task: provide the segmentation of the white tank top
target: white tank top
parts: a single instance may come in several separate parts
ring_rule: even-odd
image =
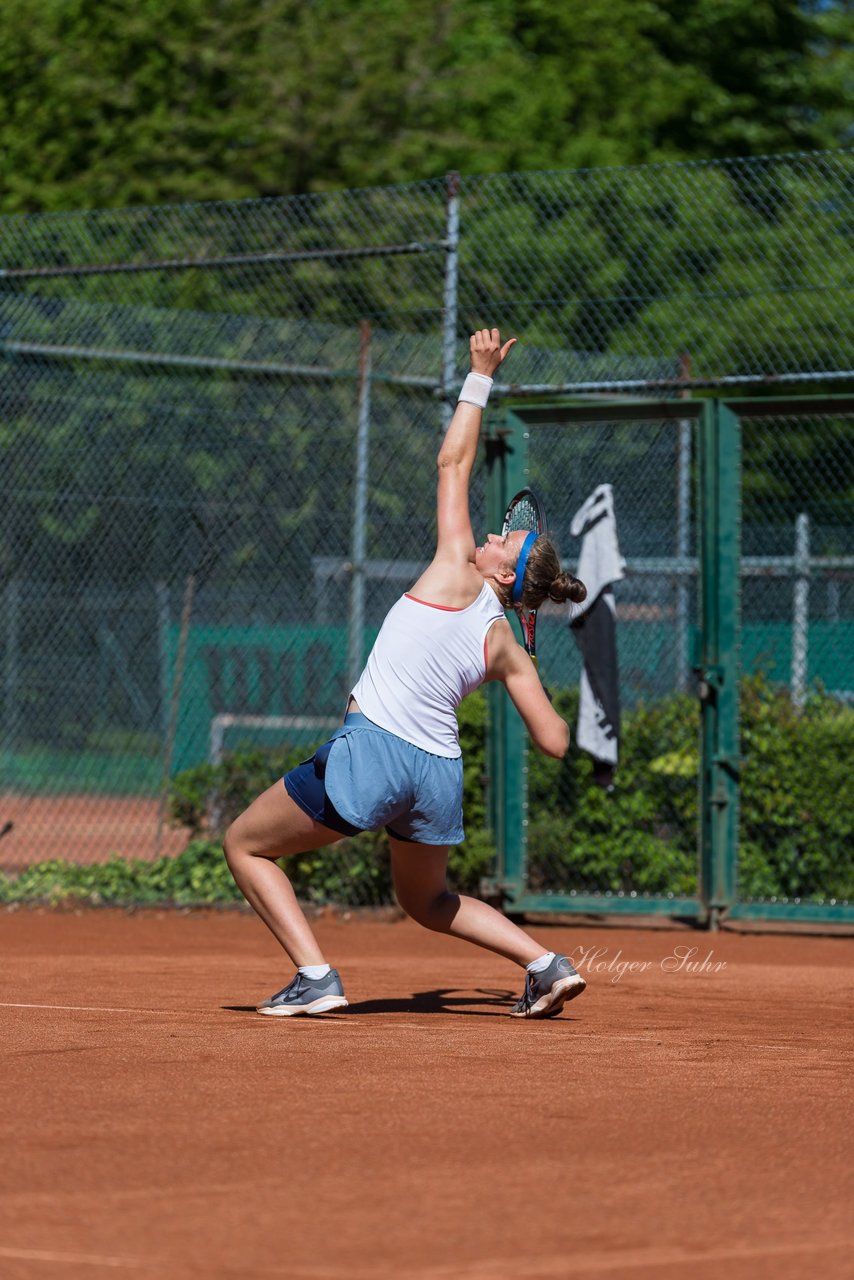
[[[469,606],[460,609],[426,603],[409,594],[402,596],[387,615],[362,674],[352,692],[363,714],[378,726],[433,754],[453,758],[461,756],[456,710],[462,699],[482,683],[486,675],[486,637],[491,625],[505,614],[493,590],[485,583],[479,595]]]

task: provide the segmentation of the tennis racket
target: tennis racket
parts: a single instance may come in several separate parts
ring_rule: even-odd
[[[536,532],[538,535],[548,533],[543,506],[531,489],[526,488],[521,490],[512,498],[505,515],[502,530],[503,536],[512,531],[524,530]],[[515,604],[514,608],[520,623],[524,647],[536,666],[536,630],[537,610],[524,610],[520,604]],[[521,591],[521,576],[514,585]]]

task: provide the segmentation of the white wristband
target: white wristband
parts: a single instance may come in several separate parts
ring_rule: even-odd
[[[458,398],[458,402],[465,402],[473,404],[483,409],[487,404],[493,381],[491,377],[473,372],[469,372],[464,382]]]

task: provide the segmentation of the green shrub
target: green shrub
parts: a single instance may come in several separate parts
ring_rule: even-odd
[[[529,758],[529,876],[532,891],[582,891],[688,895],[696,893],[698,728],[697,700],[686,694],[647,706],[642,705],[624,716],[615,790],[607,793],[594,782],[592,760],[573,742],[565,759],[557,761],[531,751]],[[574,729],[577,720],[578,692],[564,691],[555,694],[554,705]]]
[[[573,744],[566,758],[557,760],[529,752],[529,883],[532,891],[596,890],[606,892],[689,895],[696,892],[697,831],[698,705],[687,693],[637,708],[625,715],[616,789],[610,795],[593,783],[591,760]],[[743,759],[738,887],[740,897],[852,897],[854,893],[854,820],[845,799],[854,761],[854,712],[817,689],[801,711],[760,677],[743,682],[741,733]],[[170,799],[170,821],[190,830],[191,842],[181,855],[152,862],[114,860],[91,867],[56,861],[29,867],[16,878],[0,875],[0,903],[33,900],[105,903],[222,903],[242,900],[221,854],[222,831],[249,802],[310,751],[304,748],[289,752],[239,751],[216,766],[200,765],[175,778]],[[387,837],[369,832],[287,860],[286,866],[302,901],[379,906],[393,898]],[[459,718],[464,761],[465,843],[449,852],[449,881],[456,890],[474,892],[496,858],[485,803],[487,701],[482,690],[462,703]],[[577,715],[577,692],[557,691],[555,706],[573,726]]]
[[[188,828],[194,838],[219,841],[228,825],[258,795],[292,767],[312,754],[312,746],[282,752],[247,749],[228,756],[219,765],[203,764],[182,772],[173,782],[169,803],[170,819],[174,825]],[[392,900],[391,874],[386,833],[365,833],[325,849],[288,859],[288,873],[299,896],[309,901],[378,904]],[[460,891],[474,891],[495,857],[494,845],[488,832],[484,785],[487,706],[483,692],[475,692],[459,709],[460,738],[464,763],[463,785],[467,838],[463,845],[452,847],[449,856],[449,880]]]
[[[530,753],[529,839],[529,876],[532,890],[589,889],[595,891],[691,894],[696,892],[698,808],[698,706],[695,697],[685,694],[633,709],[624,719],[616,789],[608,795],[592,782],[592,762],[573,744],[565,760],[556,761]],[[740,897],[852,897],[854,893],[854,822],[850,808],[842,802],[854,764],[854,712],[817,688],[802,711],[795,710],[786,693],[753,676],[742,684],[741,727],[742,777],[738,890]],[[558,693],[554,704],[573,726],[577,716],[577,694]]]
[[[218,839],[231,823],[253,799],[297,764],[313,754],[314,747],[278,751],[255,748],[239,750],[226,756],[220,764],[204,763],[183,771],[172,780],[169,798],[169,818],[173,825],[189,829],[192,838],[202,837]]]
[[[854,763],[854,711],[817,689],[798,712],[785,693],[775,690],[759,678],[745,682],[742,700],[742,742],[743,764],[739,888],[742,896],[830,897],[847,898],[854,896],[854,819],[846,797]]]
[[[129,860],[115,857],[105,863],[82,865],[56,860],[33,865],[23,870],[17,877],[0,876],[0,903],[11,903],[37,900],[56,905],[68,902],[79,902],[94,905],[143,905],[169,902],[177,905],[214,904],[237,901],[241,896],[231,876],[219,846],[207,841],[195,840],[177,857],[163,857],[155,861]]]

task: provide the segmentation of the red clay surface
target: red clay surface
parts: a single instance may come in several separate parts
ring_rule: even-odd
[[[0,869],[20,868],[33,863],[57,859],[82,863],[101,863],[118,853],[125,858],[154,859],[158,849],[158,800],[145,797],[125,797],[86,795],[29,796],[5,793],[0,799],[0,827],[11,820],[13,828],[0,839]],[[186,847],[188,836],[186,830],[173,828],[164,822],[159,845],[159,854],[176,854]]]
[[[319,921],[317,935],[345,979],[351,1008],[316,1019],[260,1018],[250,1008],[290,977],[289,967],[255,917],[245,915],[22,911],[0,915],[3,953],[0,1016],[5,1049],[0,1187],[0,1270],[5,1280],[80,1279],[110,1275],[177,1280],[192,1277],[465,1280],[627,1277],[631,1280],[795,1280],[852,1276],[851,1151],[851,940],[535,925],[534,932],[552,949],[603,948],[595,963],[635,964],[635,971],[589,969],[589,989],[555,1021],[522,1023],[505,1015],[521,986],[517,969],[499,958],[403,922]],[[694,962],[727,967],[666,971],[676,946],[698,947]]]

